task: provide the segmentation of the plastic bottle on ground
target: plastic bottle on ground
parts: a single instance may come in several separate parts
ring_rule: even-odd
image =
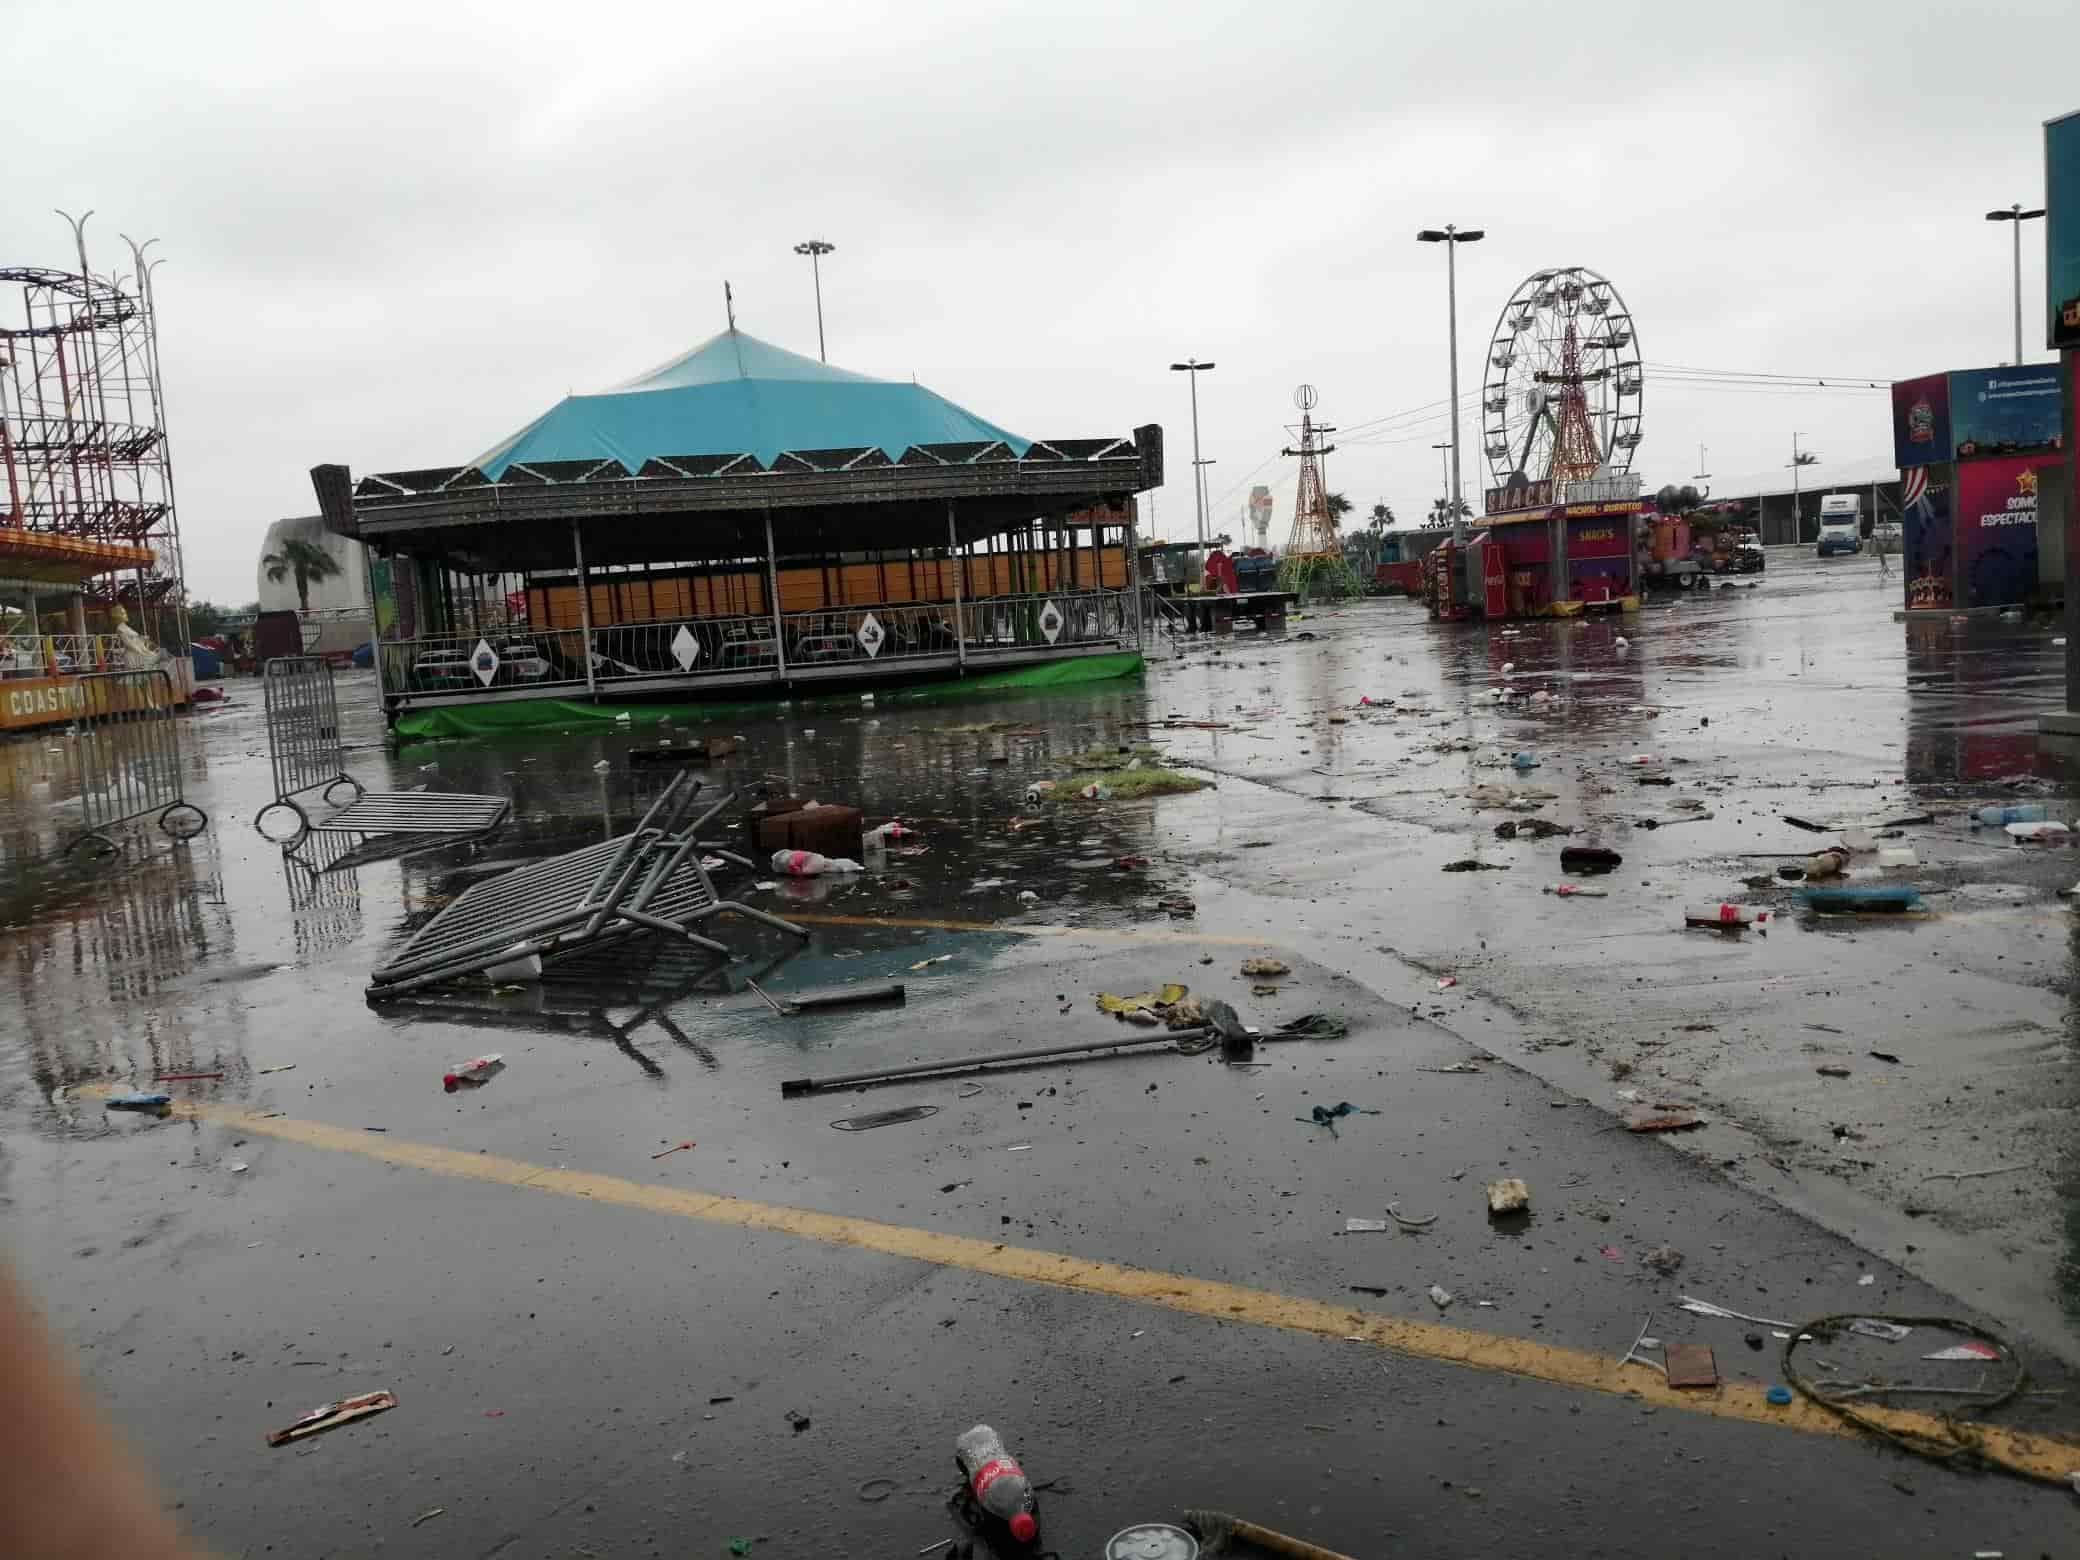
[[[2041,803],[2019,803],[2015,804],[1992,804],[1980,807],[1973,816],[1973,826],[1999,827],[2011,823],[2039,821],[2047,817],[2046,806]]]
[[[444,1091],[451,1093],[466,1085],[482,1085],[504,1069],[502,1053],[489,1053],[456,1065],[442,1076]]]
[[[956,1439],[956,1459],[977,1504],[989,1515],[1005,1523],[1012,1536],[1021,1543],[1031,1543],[1039,1534],[1032,1490],[1023,1469],[1009,1453],[995,1429],[980,1423]]]
[[[1734,903],[1685,907],[1685,924],[1693,926],[1737,926],[1765,923],[1769,917],[1769,912]]]
[[[1806,878],[1818,878],[1839,875],[1847,861],[1847,852],[1839,847],[1831,847],[1806,858],[1804,866]]]
[[[829,858],[817,852],[783,849],[775,852],[771,859],[771,868],[776,872],[796,877],[816,876],[828,873],[857,873],[863,870],[861,864],[848,858]]]
[[[2065,836],[2071,832],[2068,826],[2062,822],[2046,820],[2014,822],[2005,825],[2005,832],[2015,840],[2045,839]]]

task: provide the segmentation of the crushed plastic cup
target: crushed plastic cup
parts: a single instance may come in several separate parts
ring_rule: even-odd
[[[2069,826],[2061,822],[2050,820],[2026,821],[2005,824],[2005,831],[2010,837],[2019,841],[2055,839],[2070,834]]]

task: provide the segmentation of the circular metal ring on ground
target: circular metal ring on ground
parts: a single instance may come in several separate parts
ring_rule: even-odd
[[[366,795],[365,787],[351,776],[342,776],[326,785],[321,795],[327,805],[335,807],[341,805],[333,799],[333,792],[343,784],[353,787],[355,801]]]
[[[296,845],[309,831],[309,820],[303,810],[294,802],[278,799],[264,806],[253,818],[253,827],[268,841],[279,846]],[[297,828],[293,834],[284,836],[272,835],[262,822],[267,815],[278,808],[291,811],[297,819]]]

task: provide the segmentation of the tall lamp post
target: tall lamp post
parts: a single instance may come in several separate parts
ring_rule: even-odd
[[[1449,461],[1449,453],[1453,447],[1451,441],[1444,441],[1432,445],[1433,450],[1440,451],[1442,488],[1445,505],[1448,511],[1451,509],[1451,481]]]
[[[1800,450],[1798,442],[1803,433],[1795,430],[1792,435],[1792,460],[1789,464],[1794,476],[1792,527],[1791,541],[1795,544],[1802,540],[1802,502],[1800,486],[1800,470],[1805,466],[1816,464],[1819,458],[1815,452]]]
[[[835,245],[820,239],[813,239],[794,245],[794,252],[808,257],[812,260],[812,275],[814,280],[819,340],[819,360],[827,362],[823,314],[820,289],[820,258],[834,251]]]
[[[1203,553],[1206,539],[1206,520],[1203,479],[1203,463],[1200,457],[1200,436],[1196,386],[1198,373],[1214,369],[1217,365],[1213,361],[1201,362],[1194,357],[1182,362],[1174,362],[1169,366],[1171,370],[1190,374],[1193,438],[1194,495],[1198,545]]]
[[[1427,243],[1443,243],[1447,245],[1451,415],[1451,505],[1454,544],[1462,547],[1466,540],[1462,511],[1459,390],[1456,327],[1456,248],[1459,244],[1477,242],[1485,236],[1481,229],[1461,231],[1449,223],[1442,229],[1419,230],[1417,240]]]
[[[2015,345],[2014,365],[2019,367],[2023,364],[2021,279],[2020,268],[2020,238],[2022,222],[2045,217],[2044,208],[2025,209],[2018,203],[2014,203],[2008,208],[1986,212],[1986,221],[2011,223],[2013,228],[2014,341]]]

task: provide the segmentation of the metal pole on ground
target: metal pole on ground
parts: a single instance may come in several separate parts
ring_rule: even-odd
[[[571,528],[577,579],[585,679],[589,699],[596,699],[597,690],[593,648],[593,629],[588,578],[582,541],[581,523],[574,519]]]
[[[764,522],[767,551],[769,602],[773,626],[775,661],[779,680],[784,681],[787,674],[783,628],[777,580],[777,557],[769,508],[764,515]]]
[[[963,596],[964,562],[959,558],[955,502],[949,499],[947,505],[947,519],[949,554],[956,566],[954,594],[958,665],[964,673],[966,665],[966,653]]]

